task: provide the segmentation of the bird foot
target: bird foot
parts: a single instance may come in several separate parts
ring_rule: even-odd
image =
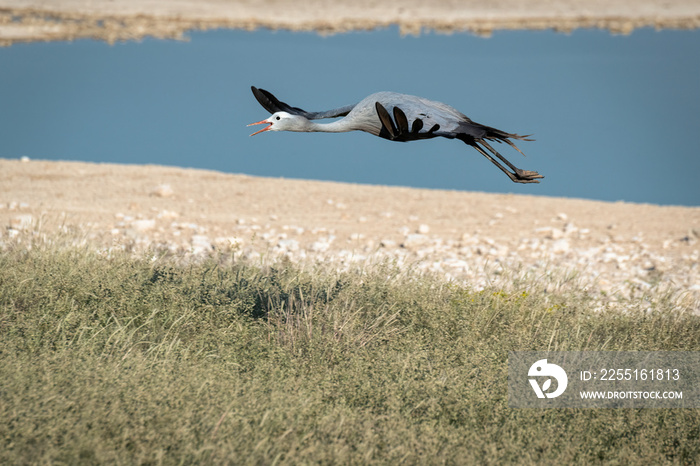
[[[507,173],[511,180],[517,183],[539,183],[539,179],[545,178],[544,176],[535,171],[515,169],[515,174]]]

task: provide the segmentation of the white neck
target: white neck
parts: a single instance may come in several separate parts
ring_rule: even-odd
[[[354,129],[347,126],[347,122],[344,118],[334,122],[321,124],[310,120],[307,120],[302,128],[300,128],[300,131],[311,132],[329,132],[333,133],[344,132],[352,131]]]

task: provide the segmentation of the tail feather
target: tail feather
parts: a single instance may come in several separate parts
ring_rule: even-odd
[[[523,155],[525,155],[515,144],[511,139],[523,141],[535,141],[531,137],[531,135],[519,135],[514,133],[510,133],[471,121],[459,124],[459,132],[476,140],[486,140],[506,143]]]

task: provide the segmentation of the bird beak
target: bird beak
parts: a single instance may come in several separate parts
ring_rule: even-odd
[[[267,120],[263,120],[258,122],[250,124],[246,126],[250,126],[262,124],[268,124],[268,126],[253,133],[249,136],[253,136],[260,133],[268,130],[271,129],[273,123]]]

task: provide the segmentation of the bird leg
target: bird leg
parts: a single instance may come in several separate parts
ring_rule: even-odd
[[[485,151],[475,142],[469,144],[477,150],[502,171],[514,182],[519,183],[539,183],[538,178],[543,178],[543,176],[538,174],[537,172],[522,170],[515,167],[504,159],[500,157],[507,165],[515,171],[515,173],[510,172],[497,161],[489,154]]]
[[[485,141],[482,139],[478,141],[495,155],[510,168],[515,172],[516,180],[511,177],[513,181],[522,183],[527,182],[540,182],[535,180],[545,177],[535,171],[523,170],[516,167]],[[496,162],[491,157],[487,157],[494,162]],[[514,146],[513,144],[506,140],[510,144]],[[479,151],[483,154],[485,152]]]

